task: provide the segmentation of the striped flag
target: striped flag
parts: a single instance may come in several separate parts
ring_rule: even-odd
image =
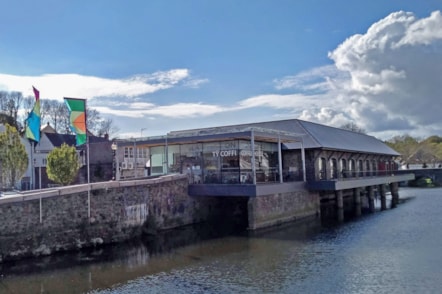
[[[25,134],[27,138],[36,142],[40,142],[40,127],[41,123],[40,106],[39,92],[34,86],[33,89],[36,100],[33,109],[29,114],[27,119],[26,120],[26,125]]]
[[[76,134],[76,145],[78,146],[87,143],[87,136],[86,131],[87,133],[86,118],[86,99],[70,98],[64,98],[64,99],[67,106],[69,110],[70,120],[70,127],[72,131]]]

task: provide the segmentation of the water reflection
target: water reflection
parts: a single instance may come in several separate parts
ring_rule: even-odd
[[[412,200],[391,210],[369,214],[340,225],[335,224],[324,226],[317,219],[256,232],[248,232],[236,224],[219,223],[215,226],[196,226],[163,233],[153,238],[146,238],[129,243],[110,246],[100,249],[60,255],[30,261],[1,265],[0,293],[438,293],[442,285],[440,265],[442,261],[439,251],[442,244],[442,197],[442,189],[423,190],[407,189],[401,191],[401,198]]]

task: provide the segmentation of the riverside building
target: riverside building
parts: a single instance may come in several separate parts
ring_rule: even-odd
[[[189,196],[224,197],[239,197],[247,200],[249,224],[249,228],[256,228],[312,215],[319,215],[321,203],[335,202],[340,221],[344,219],[344,203],[351,202],[356,214],[360,214],[361,207],[365,205],[374,212],[374,195],[380,194],[385,205],[385,185],[390,188],[395,202],[398,196],[397,191],[398,183],[413,178],[411,174],[394,175],[398,167],[393,160],[400,154],[373,136],[295,119],[285,120],[178,131],[171,132],[164,136],[116,141],[115,170],[116,179],[121,180],[175,173],[187,174],[189,182]]]

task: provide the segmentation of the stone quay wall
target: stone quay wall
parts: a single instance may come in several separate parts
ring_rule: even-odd
[[[210,197],[190,197],[187,192],[188,184],[186,175],[168,175],[159,178],[130,181],[113,181],[47,189],[25,193],[18,196],[9,196],[0,198],[0,262],[33,256],[47,255],[60,251],[72,250],[127,240],[140,235],[143,231],[152,232],[204,221],[209,218],[209,214],[217,204],[218,200]]]
[[[320,212],[320,205],[319,194],[305,190],[282,193],[278,193],[249,198],[248,205],[248,217],[249,229],[255,230],[256,229],[277,225],[285,222],[289,222],[312,216],[319,216]]]

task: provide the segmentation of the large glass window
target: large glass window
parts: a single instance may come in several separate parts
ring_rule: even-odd
[[[279,181],[279,176],[278,153],[278,145],[274,143],[256,143],[255,146],[255,154],[258,158],[258,166],[257,171],[264,173],[264,182],[275,182]],[[257,176],[257,182],[262,182],[258,178]]]
[[[203,143],[203,150],[202,154],[203,158],[203,172],[202,170],[203,183],[220,183],[220,173],[221,159],[219,155],[220,145],[219,141],[214,143]]]
[[[252,157],[251,142],[249,141],[241,141],[243,140],[239,141],[239,155],[240,177],[240,182],[242,183],[249,184],[253,183],[252,162]]]
[[[180,159],[181,172],[187,174],[189,178],[191,183],[202,183],[202,150],[203,144],[186,144],[181,146],[180,150],[181,154]]]
[[[163,146],[159,146],[157,147],[152,147],[150,148],[151,154],[151,163],[150,161],[151,167],[151,175],[160,175],[165,173],[166,171],[164,167],[165,167],[165,147]]]
[[[302,163],[302,155],[300,150],[289,150],[291,151],[287,151],[283,152],[282,156],[283,172],[283,177],[284,181],[301,181],[303,180]]]
[[[239,162],[238,141],[236,140],[230,141],[221,142],[220,146],[220,150],[219,154],[221,166],[221,183],[239,183],[240,179],[239,166]]]
[[[256,142],[254,152],[252,152],[250,141],[242,140],[230,140],[217,142],[176,145],[171,145],[167,146],[167,161],[164,154],[165,146],[151,148],[151,166],[153,175],[166,172],[175,173],[185,173],[189,175],[189,180],[193,183],[211,183],[224,184],[247,183],[253,183],[252,164],[252,158],[254,157],[257,182],[274,182],[279,181],[278,154],[277,143]]]
[[[168,166],[168,172],[173,173],[181,173],[182,171],[182,162],[181,158],[180,145],[170,145],[167,147],[168,153],[168,158],[167,162]]]

